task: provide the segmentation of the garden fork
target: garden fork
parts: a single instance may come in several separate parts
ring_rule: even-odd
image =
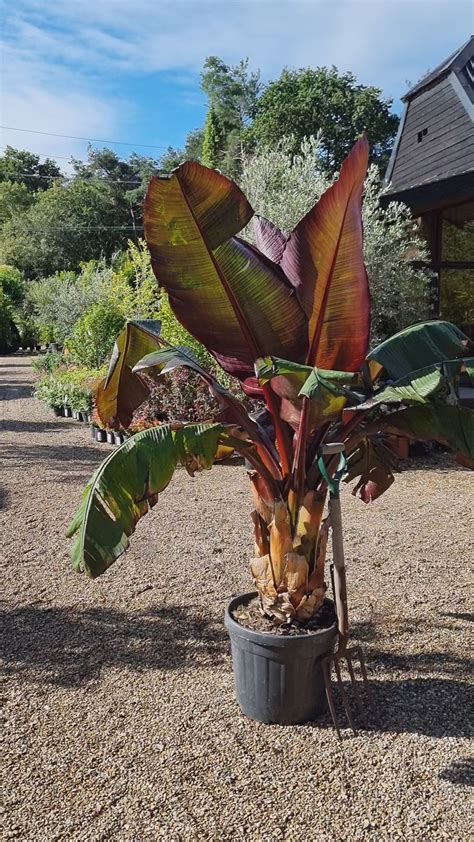
[[[323,659],[322,666],[328,704],[335,729],[340,740],[341,735],[338,723],[331,684],[331,673],[334,668],[342,703],[353,732],[357,733],[349,701],[341,678],[341,660],[346,661],[349,674],[355,697],[362,719],[366,723],[366,716],[354,670],[354,660],[358,660],[363,681],[369,701],[371,697],[368,681],[365,658],[361,646],[357,645],[348,648],[349,631],[346,578],[343,541],[342,518],[339,490],[339,485],[346,468],[346,462],[343,443],[332,443],[322,447],[322,453],[326,455],[340,454],[339,464],[332,478],[328,474],[322,454],[318,464],[322,474],[328,485],[329,491],[329,515],[332,531],[333,564],[331,566],[331,575],[338,625],[338,647],[335,653]]]

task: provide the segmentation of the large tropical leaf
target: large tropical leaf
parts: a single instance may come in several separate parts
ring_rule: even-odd
[[[367,356],[372,376],[374,380],[384,371],[384,376],[394,379],[402,378],[417,370],[458,357],[467,355],[472,344],[466,335],[461,332],[455,325],[445,321],[436,320],[410,326],[384,341],[370,352]]]
[[[474,413],[466,407],[437,404],[424,406],[412,406],[390,414],[381,423],[381,427],[384,431],[418,440],[437,441],[448,444],[457,454],[461,454],[464,458],[464,463],[474,468]]]
[[[367,352],[370,322],[370,303],[367,276],[363,258],[362,241],[361,201],[368,160],[368,141],[364,136],[355,145],[343,164],[339,178],[323,195],[311,211],[301,220],[287,240],[280,263],[285,274],[296,289],[297,296],[309,320],[309,347],[307,362],[322,368],[355,371],[361,367]]]
[[[144,320],[142,321],[128,321],[115,342],[107,376],[99,385],[96,397],[96,404],[99,415],[104,425],[113,428],[129,426],[134,411],[147,398],[149,391],[147,384],[139,374],[133,372],[134,365],[147,354],[166,344],[160,337],[161,322],[154,320]]]
[[[68,530],[68,538],[77,533],[72,555],[74,568],[94,578],[104,572],[129,546],[129,537],[135,530],[137,522],[156,504],[159,493],[167,487],[178,464],[183,464],[190,473],[210,468],[215,458],[223,428],[218,424],[209,425],[193,424],[174,430],[169,425],[152,428],[137,434],[111,453],[98,469],[84,491],[82,503]]]
[[[272,222],[261,216],[255,215],[252,221],[256,244],[260,252],[276,263],[280,263],[287,240],[287,236],[276,226]]]
[[[171,307],[182,324],[213,353],[225,370],[255,386],[253,363],[257,357],[272,354],[297,359],[304,358],[307,341],[306,318],[290,284],[279,267],[260,254],[257,249],[233,236],[250,220],[253,211],[239,188],[227,178],[198,164],[188,162],[177,168],[170,178],[152,178],[145,202],[145,233],[158,283],[167,289]]]
[[[360,398],[351,391],[349,386],[356,383],[358,379],[358,373],[326,370],[269,357],[257,361],[256,370],[260,384],[271,382],[272,388],[281,399],[281,415],[294,429],[298,428],[304,396],[310,399],[309,419],[309,429],[313,430],[320,425],[338,417],[348,402],[359,402]]]
[[[368,503],[378,498],[391,486],[394,481],[393,471],[396,470],[397,461],[393,452],[383,441],[372,438],[364,438],[353,451],[349,454],[347,462],[347,473],[343,481],[349,482],[358,477],[358,481],[352,492],[355,496],[359,496],[364,502]]]

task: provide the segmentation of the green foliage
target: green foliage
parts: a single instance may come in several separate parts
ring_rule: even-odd
[[[199,161],[201,160],[204,130],[200,128],[188,132],[184,148],[180,149],[169,146],[167,150],[161,157],[159,163],[160,168],[164,173],[169,173],[182,162],[186,160]]]
[[[116,336],[123,327],[124,319],[112,303],[100,302],[95,304],[79,319],[74,328],[71,337],[67,342],[67,348],[74,360],[79,363],[90,368],[100,368],[111,355]]]
[[[21,273],[16,267],[7,265],[0,265],[0,288],[11,303],[12,307],[16,308],[20,307],[23,302],[25,293],[23,277]]]
[[[259,72],[250,73],[247,59],[234,66],[228,65],[216,56],[211,56],[206,59],[201,76],[201,87],[208,96],[210,107],[208,115],[213,112],[213,119],[218,128],[218,140],[215,145],[218,155],[211,154],[208,160],[215,160],[222,171],[233,177],[239,173],[242,154],[242,144],[246,128],[254,117],[257,110],[257,100],[262,87]],[[202,163],[206,163],[204,156],[204,143]]]
[[[23,183],[11,181],[0,181],[0,225],[2,225],[8,220],[12,220],[26,211],[33,203],[35,199],[35,194]]]
[[[117,249],[126,245],[128,232],[121,227],[130,225],[130,214],[123,208],[117,208],[112,191],[107,183],[78,181],[65,185],[57,184],[39,193],[34,204],[24,213],[4,224],[0,237],[0,253],[4,262],[13,263],[30,278],[50,275],[59,270],[77,270],[82,262],[103,257],[110,258]]]
[[[92,407],[92,399],[99,380],[104,376],[105,370],[83,367],[69,367],[63,358],[62,364],[47,374],[38,381],[35,390],[35,397],[51,408],[66,405],[77,411],[90,411]]]
[[[206,166],[212,168],[216,168],[219,164],[219,160],[223,150],[224,137],[218,116],[212,104],[211,103],[206,119],[202,149],[201,163]]]
[[[0,288],[0,354],[7,354],[11,353],[18,349],[20,342],[19,332],[13,320],[11,303],[5,294]]]
[[[292,151],[297,153],[305,137],[320,133],[323,139],[320,152],[322,170],[329,175],[338,170],[358,135],[366,131],[370,139],[372,160],[385,168],[398,124],[398,117],[390,113],[391,100],[382,99],[378,88],[359,85],[353,73],[341,73],[335,68],[320,67],[315,69],[284,70],[279,79],[270,82],[257,102],[255,118],[247,135],[248,140],[253,143],[261,143],[272,148],[276,147],[282,137],[292,137]]]
[[[424,270],[413,268],[412,261],[427,259],[427,251],[425,243],[407,208],[399,203],[390,203],[385,210],[380,207],[381,181],[377,168],[372,165],[367,174],[362,212],[364,228],[364,256],[369,278],[372,301],[372,339],[376,342],[415,321],[428,317],[430,310],[429,276]],[[284,138],[274,149],[259,146],[254,153],[245,157],[240,183],[256,212],[272,221],[285,232],[289,232],[309,210],[331,182],[321,164],[322,139],[309,138],[303,141],[296,154],[292,152],[293,140]],[[253,238],[251,223],[244,233],[249,240]]]
[[[62,173],[54,160],[47,158],[40,164],[40,156],[24,150],[19,150],[8,145],[0,159],[0,182],[7,182],[24,185],[28,192],[32,193],[48,189],[54,179],[62,179]]]
[[[33,369],[37,372],[45,372],[52,374],[57,369],[66,364],[66,360],[64,356],[61,352],[53,351],[49,351],[35,358],[32,362]]]

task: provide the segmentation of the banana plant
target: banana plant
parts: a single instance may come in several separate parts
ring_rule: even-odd
[[[391,487],[398,463],[386,440],[395,433],[417,439],[441,441],[451,446],[464,466],[474,467],[474,434],[472,414],[459,400],[459,378],[474,374],[469,340],[452,324],[437,320],[408,327],[369,352],[370,298],[362,247],[361,201],[368,160],[368,141],[362,136],[344,162],[339,177],[289,235],[255,214],[239,187],[223,175],[194,162],[183,163],[168,178],[152,177],[145,201],[145,233],[157,282],[166,290],[172,310],[187,330],[208,349],[222,368],[240,381],[243,391],[262,403],[262,411],[250,416],[244,403],[201,366],[189,349],[168,345],[157,322],[129,322],[117,340],[109,371],[97,394],[97,408],[104,425],[125,429],[155,379],[184,365],[204,380],[216,401],[216,415],[204,424],[165,425],[134,435],[107,458],[90,480],[68,534],[76,536],[73,552],[74,567],[92,577],[100,575],[126,550],[137,521],[153,507],[180,464],[191,474],[211,467],[224,447],[245,456],[254,503],[253,521],[255,546],[251,570],[264,612],[276,624],[308,621],[319,608],[325,596],[325,553],[330,525],[325,509],[330,478],[338,468],[338,457],[321,457],[323,445],[343,442],[347,461],[346,481],[355,481],[354,492],[367,504]],[[253,219],[256,245],[237,235]]]

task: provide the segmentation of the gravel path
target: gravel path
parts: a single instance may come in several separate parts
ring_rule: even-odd
[[[229,647],[221,619],[230,595],[250,589],[247,562],[251,552],[250,497],[243,467],[222,465],[192,481],[181,470],[152,514],[140,523],[130,552],[96,583],[72,572],[68,561],[69,541],[63,536],[87,477],[109,449],[91,442],[88,429],[72,421],[52,418],[31,396],[33,376],[28,357],[0,358],[0,550],[4,591],[4,664],[6,837],[35,842],[99,840],[223,840],[338,842],[345,840],[465,840],[469,836],[467,788],[474,778],[468,757],[468,645],[469,623],[468,586],[471,476],[445,456],[424,466],[412,465],[381,500],[369,507],[343,493],[351,616],[355,637],[365,645],[375,700],[370,729],[353,738],[347,728],[340,744],[327,719],[300,727],[265,726],[244,719],[234,701]]]

